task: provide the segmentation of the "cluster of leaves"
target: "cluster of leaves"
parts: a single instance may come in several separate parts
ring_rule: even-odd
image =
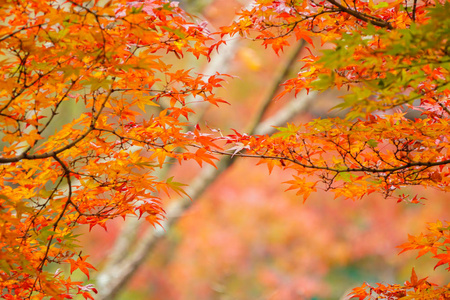
[[[345,118],[321,119],[302,125],[289,125],[271,137],[239,135],[232,136],[242,149],[250,149],[240,156],[260,158],[271,169],[276,165],[284,169],[292,169],[297,173],[287,184],[305,199],[317,189],[332,190],[337,197],[357,199],[374,192],[381,192],[386,196],[417,203],[421,200],[416,196],[411,199],[395,193],[399,188],[409,185],[430,186],[446,192],[450,187],[449,177],[450,149],[448,134],[450,88],[449,23],[450,3],[435,1],[396,1],[388,2],[327,0],[323,1],[257,1],[253,8],[241,12],[240,19],[231,26],[223,28],[223,34],[236,34],[262,41],[263,45],[272,47],[277,53],[294,40],[304,39],[312,45],[314,41],[332,48],[316,55],[312,53],[302,59],[304,66],[296,78],[287,81],[281,96],[306,89],[322,91],[331,88],[345,88],[349,91],[336,108],[345,111]],[[393,300],[407,295],[437,299],[448,297],[448,287],[434,288],[425,279],[417,280],[414,271],[410,282],[403,286],[380,286],[376,289],[365,285],[355,291],[354,296],[364,300],[370,296],[366,289]],[[434,244],[430,249],[440,261],[437,265],[445,264],[448,257],[447,241],[442,244]],[[420,110],[420,117],[414,120],[407,118],[408,110]],[[441,254],[435,254],[439,246],[444,247]],[[425,250],[418,245],[407,248]],[[416,294],[408,294],[411,287]]]
[[[449,189],[446,177],[449,173],[447,165],[449,161],[447,150],[449,146],[446,136],[447,125],[443,122],[430,123],[425,120],[410,121],[402,114],[396,113],[382,117],[373,115],[364,120],[350,121],[338,118],[334,119],[316,120],[304,125],[289,125],[271,137],[263,136],[250,137],[244,135],[239,137],[239,142],[252,150],[254,154],[243,154],[247,156],[261,158],[267,163],[270,169],[277,165],[283,168],[295,170],[297,174],[294,180],[288,182],[296,191],[306,199],[318,186],[326,190],[332,190],[336,197],[341,196],[352,199],[358,199],[365,195],[382,191],[390,197],[398,188],[408,185],[417,185],[437,187],[445,191]]]
[[[365,283],[360,287],[354,289],[352,295],[360,299],[364,299],[376,296],[386,299],[448,299],[450,296],[450,284],[443,286],[439,286],[426,280],[429,278],[427,277],[419,279],[413,267],[411,278],[402,285],[398,284],[388,284],[390,285],[379,284],[375,287]],[[450,255],[448,252],[450,249],[450,228],[448,221],[445,227],[439,220],[438,222],[428,224],[428,233],[417,236],[410,236],[408,242],[398,246],[403,249],[400,253],[411,250],[419,250],[418,258],[419,257],[429,252],[433,254],[433,258],[440,260],[435,264],[435,269],[442,265],[448,265],[446,270],[450,271]]]
[[[245,148],[253,150],[255,156],[265,158],[271,167],[275,164],[297,170],[299,177],[292,182],[299,191],[307,196],[316,185],[312,185],[299,176],[310,177],[312,173],[319,175],[316,183],[323,182],[326,189],[333,189],[337,194],[356,199],[381,188],[388,196],[401,185],[432,185],[444,190],[448,190],[448,183],[446,179],[449,147],[446,130],[448,118],[449,79],[448,41],[445,37],[449,33],[450,24],[446,17],[450,7],[447,3],[425,13],[422,6],[415,8],[414,19],[400,23],[408,28],[391,30],[375,27],[369,21],[347,34],[343,29],[346,25],[336,18],[334,24],[328,20],[330,12],[321,24],[330,24],[325,30],[340,34],[340,39],[333,42],[335,46],[333,50],[323,50],[323,55],[306,57],[305,71],[300,72],[298,77],[285,83],[286,90],[282,94],[295,90],[309,89],[322,90],[346,85],[351,91],[336,108],[347,110],[345,118],[317,120],[300,126],[290,125],[271,137],[260,136],[252,137],[241,135],[235,137]],[[266,19],[277,19],[281,28],[290,28],[292,22],[278,20],[288,12],[291,19],[296,16],[299,22],[316,20],[321,14],[312,20],[306,19],[297,4],[288,1],[282,5],[277,0],[278,6],[264,2],[260,5],[267,8],[258,7],[244,14],[243,20],[258,14],[260,27],[267,23]],[[392,11],[390,24],[396,24],[412,14],[398,3],[383,4],[383,10]],[[422,111],[422,117],[412,121],[405,116],[407,107]],[[368,10],[373,4],[355,2],[356,11]],[[287,38],[284,34],[278,37],[257,36],[266,42]],[[241,20],[234,25],[232,33],[242,31]],[[329,39],[323,37],[323,29],[317,35],[323,43]],[[362,21],[351,14],[347,18],[354,18],[357,26]],[[377,11],[376,18],[384,16],[380,7]],[[426,22],[419,26],[412,20]],[[328,11],[327,1],[321,10]],[[335,13],[340,7],[328,8]],[[315,33],[316,27],[311,25],[311,32]],[[269,15],[270,6],[275,16]],[[266,159],[279,159],[278,163]],[[411,105],[418,99],[420,104]]]
[[[212,163],[212,158],[205,149],[220,149],[209,139],[195,130],[193,134],[185,134],[186,120],[192,112],[187,97],[217,105],[221,100],[214,96],[213,89],[220,86],[221,77],[196,75],[189,71],[175,69],[164,61],[164,56],[174,55],[179,58],[189,51],[197,57],[208,57],[209,32],[194,19],[169,1],[159,0],[141,2],[115,1],[3,1],[0,10],[0,91],[0,137],[2,142],[0,156],[0,206],[2,217],[0,221],[0,294],[3,299],[45,298],[70,299],[74,293],[91,299],[92,286],[73,281],[62,272],[50,273],[49,263],[68,263],[72,272],[78,268],[89,277],[89,269],[94,269],[78,251],[73,230],[81,224],[105,226],[106,221],[115,217],[129,215],[144,216],[155,225],[163,213],[157,191],[183,193],[180,184],[171,179],[160,181],[151,173],[169,158]],[[61,109],[69,109],[81,111],[73,119],[58,121],[60,128],[55,125]]]

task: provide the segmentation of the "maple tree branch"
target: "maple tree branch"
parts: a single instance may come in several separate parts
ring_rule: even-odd
[[[437,100],[436,99],[437,104],[450,116],[450,109],[445,105]]]
[[[70,92],[77,82],[81,77],[79,75],[74,81],[73,79],[70,85],[57,102],[55,106],[51,108],[51,115],[48,119],[46,123],[44,125],[39,131],[38,129],[38,134],[42,134],[49,126],[54,118],[58,113],[57,111],[64,100],[64,99],[68,98],[68,96]]]
[[[374,25],[392,30],[393,28],[392,24],[377,17],[371,16],[366,14],[346,7],[335,0],[325,0],[328,2],[337,7],[342,11],[351,15],[362,21],[373,24]]]
[[[27,26],[25,26],[12,32],[12,33],[7,34],[1,37],[0,38],[0,42],[1,42],[7,39],[12,37],[18,33],[20,33],[22,31],[30,29],[36,27],[41,27],[47,24],[48,23],[41,23],[43,24],[38,24]]]
[[[28,160],[43,159],[51,157],[54,157],[59,154],[77,145],[81,141],[87,137],[95,128],[95,124],[99,117],[100,117],[103,110],[111,95],[115,90],[111,87],[108,93],[100,106],[100,107],[96,114],[91,120],[91,124],[84,134],[81,135],[76,139],[70,143],[58,149],[53,151],[40,154],[28,154],[28,151],[26,151],[17,156],[9,158],[0,157],[0,164],[3,164],[17,162],[23,160]],[[112,81],[116,80],[113,76]]]
[[[53,197],[56,192],[59,188],[59,187],[62,183],[63,182],[65,177],[63,176],[61,177],[60,177],[56,185],[52,190],[51,194],[48,196],[44,203],[40,204],[39,203],[40,208],[33,216],[30,221],[28,225],[24,235],[22,239],[22,243],[25,243],[26,238],[29,231],[34,224],[34,223],[37,218],[42,212],[49,202]]]
[[[312,164],[306,164],[299,161],[297,159],[285,156],[277,156],[261,154],[232,153],[223,151],[215,150],[210,150],[211,153],[230,156],[234,156],[250,158],[266,159],[279,160],[289,161],[302,167],[310,169],[322,170],[329,171],[337,173],[360,172],[377,173],[394,173],[398,171],[406,170],[415,167],[427,167],[425,168],[450,164],[450,159],[437,162],[408,162],[401,166],[396,167],[379,169],[375,168],[361,166],[360,168],[343,168],[339,169],[326,166],[319,166]]]
[[[56,64],[56,66],[55,66],[48,71],[44,73],[39,74],[37,78],[30,83],[26,84],[25,82],[20,89],[21,90],[17,90],[17,88],[14,88],[12,94],[11,98],[4,106],[0,108],[0,113],[4,113],[2,112],[7,109],[12,103],[15,100],[24,92],[29,88],[38,83],[41,79],[50,74],[69,61],[71,59],[67,59],[67,60]],[[25,64],[25,61],[21,61],[21,65]]]
[[[72,187],[70,171],[67,165],[55,154],[53,157],[60,165],[64,172],[63,177],[66,177],[69,191],[68,194],[67,199],[61,212],[56,220],[53,224],[53,232],[55,233],[59,223],[62,219],[69,205],[73,204],[71,199],[72,195]],[[41,273],[45,264],[48,259],[49,252],[55,235],[56,234],[52,234],[49,238],[44,255],[37,269]],[[39,276],[36,277],[32,286],[29,294],[27,298],[30,299],[36,286]]]

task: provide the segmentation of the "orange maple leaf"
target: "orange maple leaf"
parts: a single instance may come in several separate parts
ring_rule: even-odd
[[[86,262],[86,259],[90,256],[88,255],[84,256],[79,256],[79,257],[76,261],[72,259],[70,259],[66,260],[70,263],[71,268],[70,273],[71,271],[71,275],[75,270],[80,269],[88,278],[89,279],[90,278],[88,269],[92,269],[96,270],[91,264]]]

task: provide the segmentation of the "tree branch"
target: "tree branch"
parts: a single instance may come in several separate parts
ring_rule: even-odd
[[[362,21],[373,24],[374,25],[392,30],[393,28],[392,24],[379,18],[372,16],[366,14],[355,10],[350,9],[337,2],[336,0],[328,0],[326,1],[337,7],[342,11],[351,15]]]
[[[67,145],[53,151],[40,154],[28,154],[28,151],[26,151],[21,154],[17,156],[8,158],[0,157],[0,164],[3,164],[17,162],[22,160],[26,160],[45,159],[50,157],[54,157],[59,154],[77,145],[81,141],[87,137],[95,128],[95,124],[100,116],[105,106],[114,90],[111,85],[111,88],[103,101],[99,110],[95,116],[91,120],[91,126],[87,129],[85,133],[81,135],[76,139]],[[112,81],[116,80],[112,77]],[[27,149],[30,150],[31,148]]]

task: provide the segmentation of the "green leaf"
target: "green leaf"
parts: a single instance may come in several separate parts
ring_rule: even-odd
[[[313,88],[319,90],[323,90],[327,89],[334,84],[334,73],[330,73],[332,74],[330,75],[321,74],[317,80],[312,83]]]
[[[370,147],[374,148],[378,146],[378,142],[376,140],[372,139],[371,139],[367,141],[367,143]]]
[[[182,39],[186,38],[186,34],[181,31],[180,29],[174,29],[166,26],[162,26],[162,28],[169,32],[170,32],[174,34],[180,38]]]
[[[381,2],[373,6],[376,10],[377,9],[388,7],[390,5],[386,2]]]

